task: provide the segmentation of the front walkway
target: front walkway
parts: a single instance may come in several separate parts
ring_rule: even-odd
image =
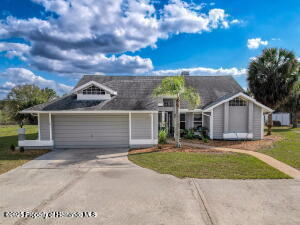
[[[300,171],[286,164],[267,155],[257,152],[248,150],[244,150],[231,148],[217,147],[200,144],[185,142],[180,142],[184,145],[193,146],[191,147],[208,148],[212,148],[215,150],[231,152],[241,153],[250,155],[255,157],[266,163],[271,166],[290,176],[295,179],[300,180]]]

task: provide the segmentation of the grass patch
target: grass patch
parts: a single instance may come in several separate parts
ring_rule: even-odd
[[[279,160],[297,169],[300,169],[300,128],[278,127],[280,128],[273,128],[272,131],[274,134],[278,134],[282,136],[283,140],[276,142],[272,148],[270,148],[259,150],[259,152],[266,154]]]
[[[17,145],[18,138],[17,133],[17,129],[20,127],[17,125],[4,125],[0,126],[0,174],[4,173],[25,163],[43,154],[48,151],[40,150],[36,151],[27,151],[27,150],[23,153],[18,151],[12,152],[10,149],[11,144]],[[38,135],[37,130],[37,126],[33,125],[25,125],[26,131],[26,139],[37,139]]]
[[[199,153],[177,152],[152,152],[148,153],[142,153],[130,154],[128,157],[130,161],[142,167],[151,169],[162,174],[170,174],[180,178],[191,177],[191,178],[222,179],[275,179],[290,178],[289,176],[275,169],[261,161],[251,156],[237,153],[214,154],[210,153]]]

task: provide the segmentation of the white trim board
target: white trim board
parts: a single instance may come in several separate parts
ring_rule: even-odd
[[[86,95],[79,93],[77,95],[77,100],[107,100],[111,99],[111,95],[109,94],[99,95],[95,94],[91,95]]]
[[[154,144],[158,144],[158,139],[131,139],[129,144],[132,145],[147,145]]]
[[[223,133],[223,138],[226,139],[237,139],[235,140],[242,139],[253,139],[253,133]]]
[[[242,97],[250,101],[264,109],[265,109],[266,112],[271,112],[275,111],[270,108],[258,102],[253,98],[241,92],[240,92],[236,94],[218,103],[217,103],[214,105],[202,111],[207,112],[220,105],[237,97]]]
[[[40,147],[49,146],[53,146],[54,144],[53,140],[24,140],[22,141],[18,141],[18,145],[21,147]]]
[[[110,114],[117,113],[122,114],[122,113],[126,114],[131,113],[158,113],[158,111],[140,111],[120,110],[103,110],[99,111],[95,110],[91,111],[75,111],[70,110],[52,111],[43,111],[30,110],[26,111],[21,111],[20,113],[26,114],[27,113],[31,114],[34,113],[46,114],[50,113],[55,114]]]

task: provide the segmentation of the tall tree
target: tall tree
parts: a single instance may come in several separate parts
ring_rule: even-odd
[[[199,94],[192,88],[189,88],[185,86],[185,80],[184,76],[174,76],[172,77],[167,77],[163,79],[161,84],[153,90],[153,95],[158,97],[159,96],[163,97],[166,96],[170,97],[169,96],[174,98],[176,103],[175,106],[175,137],[176,147],[180,148],[181,147],[180,138],[180,114],[179,110],[180,108],[180,104],[182,100],[186,100],[189,104],[191,108],[195,108],[200,105],[201,101]]]
[[[4,109],[3,109],[6,113],[10,115],[11,119],[17,122],[19,122],[25,119],[26,119],[31,123],[36,123],[36,118],[30,115],[19,114],[20,111],[35,105],[47,102],[57,97],[56,93],[53,89],[47,88],[41,89],[38,87],[34,85],[20,85],[15,87],[8,93]]]
[[[279,109],[282,111],[286,111],[292,114],[292,120],[293,128],[297,127],[296,113],[299,111],[300,111],[300,81],[295,84],[295,85],[292,92],[285,102],[285,103],[280,106]]]
[[[251,61],[248,70],[248,78],[247,78],[249,86],[251,92],[254,96],[256,100],[269,107],[273,109],[277,109],[287,98],[291,94],[293,87],[298,79],[299,75],[299,65],[296,57],[294,53],[290,51],[283,49],[272,48],[268,48],[263,50],[262,54]],[[268,135],[271,135],[271,130],[273,123],[271,114],[269,114],[268,119]]]

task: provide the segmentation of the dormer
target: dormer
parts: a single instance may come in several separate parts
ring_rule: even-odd
[[[72,92],[77,94],[77,100],[108,100],[112,98],[113,96],[117,95],[117,92],[106,86],[95,81],[90,81],[74,89]]]

